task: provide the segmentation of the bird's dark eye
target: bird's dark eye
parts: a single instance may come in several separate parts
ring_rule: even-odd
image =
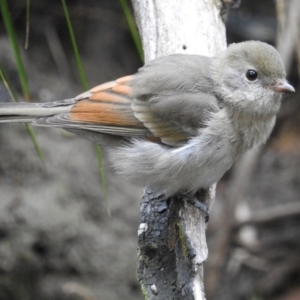
[[[258,75],[256,71],[251,69],[249,70],[247,70],[246,75],[247,79],[251,81],[253,81],[257,79]]]

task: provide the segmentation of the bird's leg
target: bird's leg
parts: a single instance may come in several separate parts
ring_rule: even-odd
[[[204,212],[205,216],[205,221],[208,222],[209,220],[209,209],[208,205],[201,200],[201,190],[196,193],[197,194],[186,193],[182,194],[183,197],[187,199],[187,201],[188,201],[203,212]]]
[[[196,194],[188,193],[184,193],[175,195],[176,198],[184,198],[189,202],[202,211],[205,215],[205,221],[208,222],[209,220],[209,208],[207,204],[202,201],[203,195],[201,195],[203,190],[199,190]],[[165,193],[163,192],[157,192],[152,190],[148,188],[145,188],[144,193],[146,193],[151,200],[155,200],[157,204],[160,202],[164,203],[162,208],[166,209],[165,205],[167,199]]]
[[[145,199],[148,199],[148,203],[150,202],[153,203],[149,206],[152,207],[152,210],[158,213],[161,213],[168,209],[170,203],[169,198],[167,198],[164,192],[159,192],[155,191],[150,188],[146,187],[144,190],[143,201],[142,203],[145,204],[147,201],[145,203]]]
[[[155,191],[150,188],[146,187],[144,190],[144,194],[145,193],[149,196],[151,200],[161,200],[166,199],[165,193],[163,192],[159,192]]]

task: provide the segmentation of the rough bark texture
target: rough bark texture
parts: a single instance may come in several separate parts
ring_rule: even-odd
[[[143,200],[141,206],[141,222],[139,230],[139,255],[138,278],[141,283],[144,294],[146,299],[204,299],[203,272],[203,263],[207,256],[207,248],[205,236],[205,217],[202,212],[191,204],[181,198],[161,199],[154,198],[151,191],[146,189],[143,196]],[[203,201],[212,199],[214,192],[209,195],[203,189],[201,197]]]
[[[149,190],[145,190],[141,206],[141,222],[139,230],[139,257],[138,276],[146,299],[205,299],[203,280],[203,263],[206,259],[208,253],[205,236],[206,227],[204,214],[192,205],[183,199],[156,199]],[[223,7],[218,1],[210,0],[206,1],[194,0],[177,1],[167,0],[154,0],[144,1],[134,0],[133,4],[145,54],[145,60],[148,61],[157,57],[174,53],[199,54],[212,56],[226,47],[225,35],[225,29],[220,12]],[[214,196],[214,186],[210,190],[201,191],[200,198],[210,207]]]

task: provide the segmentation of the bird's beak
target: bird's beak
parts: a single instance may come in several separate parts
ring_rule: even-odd
[[[274,85],[270,86],[271,89],[276,92],[281,93],[290,93],[295,92],[295,90],[293,86],[289,84],[286,80],[280,80]]]

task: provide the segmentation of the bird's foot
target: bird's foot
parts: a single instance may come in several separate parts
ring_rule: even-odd
[[[162,200],[166,199],[165,193],[163,192],[157,192],[147,187],[147,188],[144,189],[144,193],[148,195],[149,196],[151,200]]]
[[[205,222],[207,223],[209,220],[210,215],[209,212],[209,206],[205,203],[200,200],[197,196],[197,194],[193,195],[189,194],[191,193],[187,193],[182,195],[186,198],[188,202],[189,202],[195,206],[195,207],[199,209],[204,213],[205,217]]]
[[[209,207],[207,204],[200,200],[198,196],[199,196],[199,192],[195,194],[188,193],[184,193],[175,195],[176,198],[184,198],[193,205],[204,213],[205,217],[206,224],[209,220]],[[168,200],[165,193],[164,192],[160,192],[154,191],[149,188],[144,189],[144,193],[146,193],[150,200],[155,200],[155,202],[164,202]]]

